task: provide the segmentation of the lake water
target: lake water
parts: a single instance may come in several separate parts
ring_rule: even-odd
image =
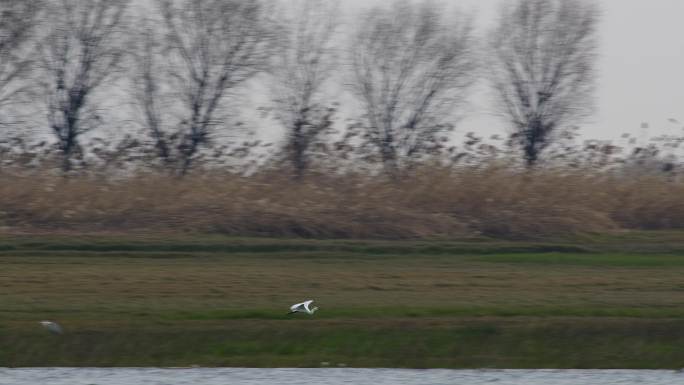
[[[311,369],[198,368],[192,369],[126,368],[24,368],[20,369],[0,368],[0,385],[221,385],[273,385],[277,384],[298,385],[470,385],[486,384],[491,385],[633,385],[639,384],[658,385],[671,385],[684,384],[684,372],[663,370],[422,370],[333,368]]]

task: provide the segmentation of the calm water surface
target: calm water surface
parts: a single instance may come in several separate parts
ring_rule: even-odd
[[[287,369],[207,368],[185,369],[131,368],[34,368],[18,369],[0,368],[0,385],[185,385],[227,385],[231,384],[264,385],[286,384],[291,385],[341,385],[345,384],[366,385],[445,385],[449,384],[468,385],[492,384],[501,385],[630,385],[636,384],[665,385],[684,384],[684,372],[661,370],[414,370],[331,368],[327,369]]]

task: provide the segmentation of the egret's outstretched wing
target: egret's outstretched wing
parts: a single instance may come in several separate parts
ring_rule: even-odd
[[[290,307],[291,312],[304,311],[309,312],[309,307],[313,300],[308,300],[301,303],[299,303],[295,304]]]
[[[52,333],[57,334],[63,334],[63,330],[61,326],[58,324],[54,322],[50,321],[40,321],[40,324]]]

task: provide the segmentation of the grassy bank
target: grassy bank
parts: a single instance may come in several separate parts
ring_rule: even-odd
[[[603,368],[679,368],[684,360],[684,234],[660,232],[597,236],[543,243],[505,242],[476,238],[459,241],[343,241],[232,238],[217,236],[17,236],[0,236],[0,366],[178,366],[201,365],[269,366],[312,366],[331,365],[413,367]],[[322,309],[313,317],[285,316],[289,304],[312,297]],[[50,335],[35,323],[41,319],[57,320],[67,329],[63,336]]]
[[[0,358],[3,366],[239,366],[260,367],[283,366],[293,367],[346,366],[362,367],[461,368],[680,368],[684,357],[684,320],[652,320],[577,318],[564,317],[544,318],[392,318],[383,319],[338,319],[282,321],[244,320],[126,323],[70,322],[68,335],[53,336],[23,329],[3,330],[1,340],[3,348]]]

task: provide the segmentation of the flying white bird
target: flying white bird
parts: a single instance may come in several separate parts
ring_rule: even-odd
[[[40,324],[50,332],[54,334],[63,334],[63,330],[61,326],[55,322],[49,321],[40,321]]]
[[[290,312],[287,314],[291,314],[299,312],[306,313],[312,315],[313,315],[316,310],[318,310],[318,307],[316,307],[310,308],[310,306],[313,301],[314,300],[308,300],[306,301],[301,303],[295,304],[290,307]]]

